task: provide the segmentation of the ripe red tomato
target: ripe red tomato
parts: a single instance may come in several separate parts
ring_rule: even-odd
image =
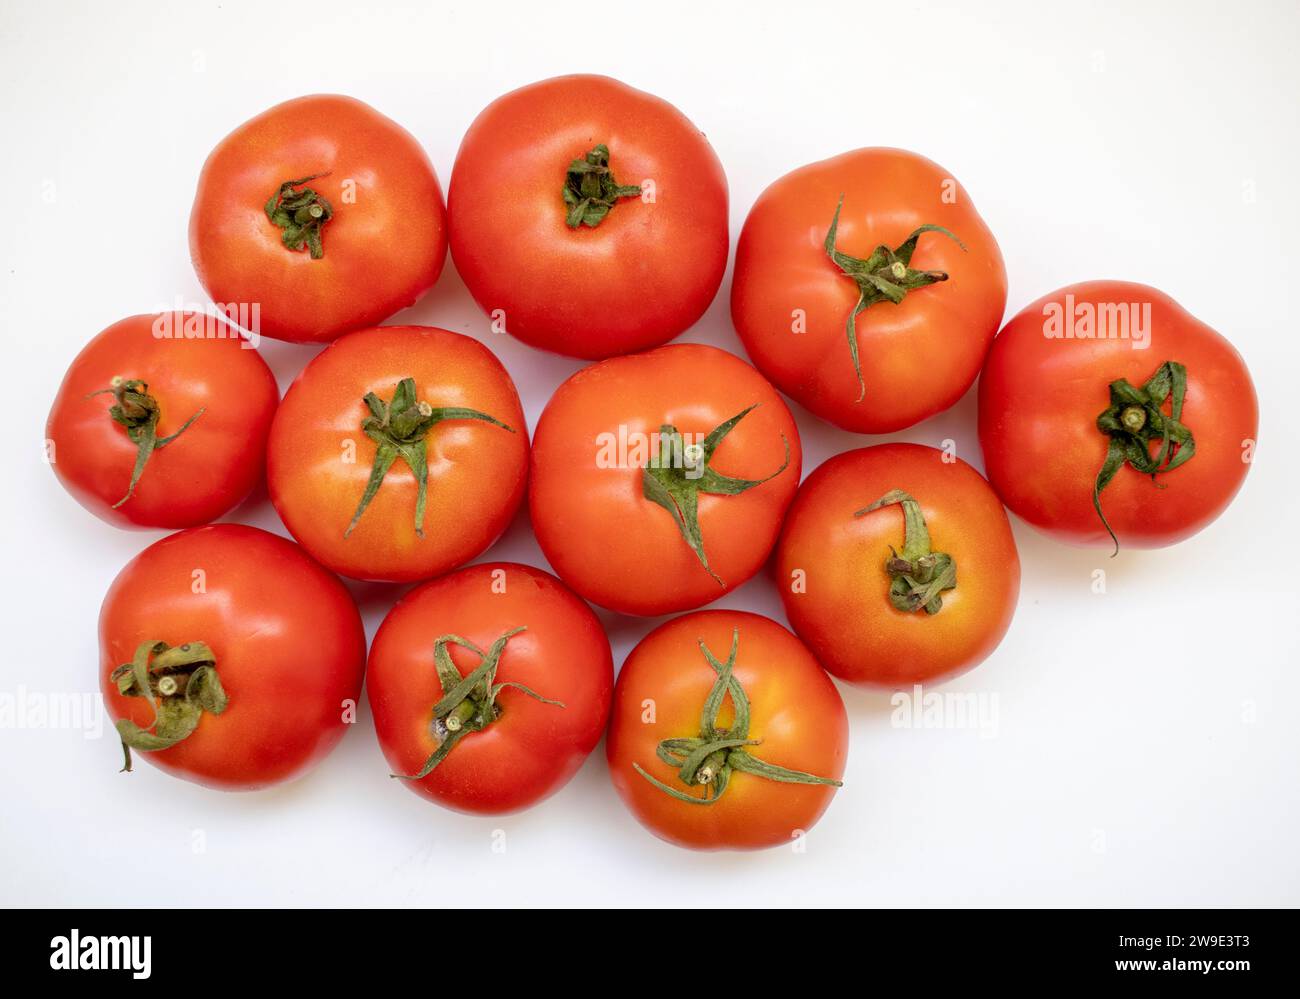
[[[120,572],[105,597],[100,616],[101,684],[110,715],[116,720],[130,770],[132,749],[169,774],[228,791],[254,789],[298,777],[319,762],[340,739],[361,692],[365,655],[365,637],[359,612],[348,590],[293,543],[264,531],[242,525],[222,524],[187,530],[167,537],[146,548]]]
[[[777,180],[761,194],[745,222],[737,248],[731,299],[732,318],[751,360],[777,387],[817,415],[847,430],[875,434],[897,431],[952,406],[973,383],[1004,313],[1007,291],[1005,270],[999,247],[965,191],[942,167],[916,154],[896,149],[867,147],[803,167]]]
[[[278,389],[269,368],[231,326],[201,313],[138,315],[117,322],[93,338],[72,362],[57,393],[45,426],[49,459],[59,480],[82,506],[114,526],[174,529],[202,524],[222,515],[244,499],[261,479],[268,431],[278,400]]]
[[[527,476],[528,437],[519,397],[508,373],[488,348],[471,338],[435,327],[376,327],[341,338],[313,359],[290,387],[271,427],[266,474],[272,502],[291,533],[314,557],[335,571],[354,578],[409,582],[440,574],[481,554],[502,534],[523,500]]]
[[[367,689],[379,740],[394,775],[421,796],[461,811],[492,814],[516,811],[536,804],[567,784],[599,741],[608,716],[613,684],[612,651],[594,613],[556,578],[541,570],[514,562],[473,565],[427,583],[407,594],[386,617],[374,639],[367,674]]]
[[[589,600],[626,614],[655,615],[696,607],[713,600],[749,579],[767,559],[799,480],[802,454],[796,425],[782,399],[754,369],[727,352],[705,345],[671,345],[646,353],[605,360],[580,371],[559,387],[539,419],[533,448],[529,499],[534,530],[544,554],[562,579]]]
[[[217,146],[203,166],[189,224],[190,253],[200,282],[215,302],[248,307],[262,334],[288,341],[321,342],[379,322],[420,299],[437,280],[446,256],[446,217],[441,188],[427,155],[410,133],[357,99],[316,94],[280,103],[240,126]]]
[[[825,668],[848,682],[895,687],[947,679],[980,663],[997,647],[1008,629],[1017,601],[1020,576],[1019,559],[1007,516],[992,489],[970,465],[932,448],[910,444],[888,444],[845,452],[828,460],[809,475],[791,507],[773,565],[790,624]]]
[[[1205,527],[1225,509],[1243,482],[1253,455],[1258,426],[1258,407],[1253,384],[1243,360],[1229,342],[1156,289],[1128,282],[1096,281],[1065,287],[1032,303],[1011,320],[996,339],[982,376],[979,397],[979,433],[989,480],[1009,508],[1032,525],[1065,542],[1082,546],[1158,548],[1183,540]]]
[[[618,676],[607,742],[607,758],[615,789],[640,822],[659,837],[677,845],[700,849],[755,849],[787,843],[811,829],[828,806],[844,772],[848,746],[848,720],[840,695],[811,654],[789,631],[767,618],[744,611],[701,611],[671,620],[651,632],[633,649]]]
[[[677,336],[700,318],[714,297],[724,273],[729,248],[727,183],[721,164],[702,133],[671,104],[606,77],[577,75],[543,81],[499,97],[476,118],[463,140],[453,169],[448,198],[453,259],[472,296],[489,315],[526,344],[572,356],[595,359],[656,347]]]

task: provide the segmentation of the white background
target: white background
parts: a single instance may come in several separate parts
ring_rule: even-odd
[[[608,782],[602,747],[562,793],[519,817],[476,819],[441,810],[389,780],[367,713],[319,769],[294,785],[244,796],[203,790],[144,766],[120,776],[116,736],[6,725],[0,732],[0,901],[12,904],[656,904],[685,908],[716,904],[1006,905],[1294,905],[1300,902],[1297,842],[1298,672],[1295,419],[1300,333],[1295,322],[1300,7],[1293,3],[928,4],[654,3],[580,5],[315,2],[300,12],[270,4],[6,3],[0,52],[0,279],[10,448],[3,491],[3,696],[96,691],[98,603],[118,568],[160,534],[118,531],[91,517],[60,489],[41,456],[44,418],[64,370],[86,339],[120,317],[203,298],[189,263],[185,229],[200,163],[218,139],[256,112],[300,93],[354,94],[404,125],[425,145],[445,186],[462,132],[488,101],[517,86],[570,71],[605,72],[675,103],[705,131],[729,172],[733,239],[759,190],[789,169],[862,145],[902,145],[934,158],[962,181],[1000,242],[1010,277],[1009,313],[1064,283],[1105,276],[1150,282],[1238,345],[1255,376],[1262,409],[1259,457],[1236,503],[1208,531],[1175,549],[1121,555],[1066,549],[1015,523],[1024,570],[1021,602],[1009,635],[992,659],[948,688],[997,696],[996,730],[895,728],[888,697],[842,687],[853,725],[847,782],[801,853],[693,854],[657,842],[626,814]],[[531,428],[553,388],[580,365],[490,333],[449,262],[434,292],[396,320],[442,326],[487,340],[518,382]],[[935,444],[949,437],[979,467],[973,391],[950,411],[892,438]],[[809,470],[838,451],[878,441],[833,430],[796,408]],[[710,312],[683,337],[742,352],[728,319],[729,274]],[[759,577],[718,603],[782,617],[771,583]],[[544,564],[523,515],[489,556]],[[285,387],[314,349],[266,341],[264,353]],[[605,615],[618,661],[656,622]],[[387,586],[355,586],[371,633],[395,596]],[[228,518],[283,531],[263,493]],[[1105,594],[1090,588],[1096,568],[1107,570]],[[505,829],[506,852],[492,852],[495,829]]]

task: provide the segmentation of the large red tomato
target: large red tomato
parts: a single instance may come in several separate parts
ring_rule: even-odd
[[[755,849],[788,843],[810,830],[828,806],[844,774],[848,745],[848,720],[840,695],[812,655],[791,633],[772,620],[746,612],[718,610],[684,615],[656,628],[635,647],[619,672],[607,741],[607,759],[616,791],[642,824],[659,837],[677,845],[701,849]]]
[[[1005,269],[999,247],[965,191],[942,167],[916,154],[897,149],[866,148],[803,167],[777,180],[761,194],[745,222],[737,248],[731,302],[733,321],[752,361],[777,387],[822,418],[848,430],[876,434],[900,430],[953,405],[973,383],[1004,313],[1007,290]]]
[[[730,353],[705,345],[670,345],[650,352],[606,360],[580,371],[559,387],[539,419],[532,453],[530,503],[534,532],[551,565],[566,582],[587,599],[625,614],[656,615],[700,606],[739,586],[760,568],[770,552],[799,480],[802,454],[796,425],[780,396],[755,370]]]
[[[1009,322],[994,343],[980,381],[979,434],[989,480],[1008,507],[1030,524],[1065,542],[1082,546],[1158,548],[1183,540],[1205,527],[1225,509],[1242,484],[1254,454],[1259,410],[1252,381],[1242,358],[1227,340],[1156,289],[1127,282],[1095,281],[1062,288],[1029,305]]]
[[[364,671],[365,637],[357,607],[345,587],[291,542],[256,528],[225,523],[176,533],[146,548],[120,572],[105,597],[100,616],[101,684],[109,711],[116,721],[130,770],[133,750],[164,771],[208,786],[232,790],[252,789],[292,779],[312,767],[338,742],[355,713]]]
[[[509,93],[489,105],[472,124],[459,148],[448,197],[452,255],[470,293],[494,321],[528,344],[572,356],[597,359],[665,344],[699,319],[715,296],[724,272],[729,248],[727,183],[721,164],[702,133],[671,104],[606,77],[579,75],[550,79]]]
[[[60,481],[79,503],[102,519],[117,526],[172,529],[202,524],[221,516],[246,497],[262,477],[267,435],[279,396],[274,377],[257,352],[230,325],[198,312],[132,316],[108,327],[86,345],[68,369],[49,414],[46,429],[48,457]]]
[[[849,682],[895,687],[947,679],[983,661],[996,648],[1010,624],[1019,593],[1020,563],[1007,516],[992,489],[970,465],[932,448],[910,444],[889,444],[850,451],[833,457],[813,471],[801,487],[788,515],[773,566],[790,624],[826,669]]]
[[[537,803],[567,783],[599,741],[608,715],[613,683],[612,653],[603,629],[592,611],[556,578],[540,570],[511,562],[473,565],[423,585],[406,595],[385,618],[372,645],[366,685],[380,743],[394,775],[418,794],[463,812],[509,813]]]
[[[289,341],[328,341],[345,332],[369,326],[416,302],[437,280],[446,256],[446,221],[441,188],[427,155],[408,132],[364,103],[344,96],[314,95],[280,103],[240,126],[220,143],[204,163],[190,219],[189,238],[192,260],[201,283],[215,302],[243,308],[261,334]]]
[[[524,498],[527,476],[528,438],[519,396],[507,372],[490,350],[470,337],[432,327],[379,327],[342,337],[312,360],[289,389],[273,423],[268,448],[267,477],[271,500],[293,536],[322,563],[341,574],[362,579],[408,582],[437,575],[480,555],[504,531]]]

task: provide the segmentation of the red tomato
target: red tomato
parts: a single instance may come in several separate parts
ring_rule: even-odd
[[[1128,282],[1096,281],[1063,288],[1032,303],[1011,320],[995,341],[982,376],[979,397],[979,433],[989,480],[1009,508],[1032,525],[1065,542],[1082,546],[1160,548],[1191,537],[1221,514],[1241,486],[1253,457],[1259,411],[1253,384],[1243,360],[1229,342],[1156,289]]]
[[[200,282],[215,302],[248,307],[262,334],[283,340],[318,343],[376,323],[419,300],[437,281],[446,256],[446,220],[441,188],[430,161],[412,135],[364,103],[344,96],[314,95],[281,103],[240,126],[220,143],[204,163],[190,220],[190,253]]]
[[[743,611],[701,611],[668,621],[650,633],[633,650],[619,673],[607,742],[607,758],[615,789],[640,822],[656,835],[676,845],[700,849],[755,849],[787,843],[809,831],[827,808],[844,772],[848,746],[848,720],[840,695],[808,650],[788,631],[768,618]]]
[[[264,531],[241,525],[223,524],[182,531],[147,547],[120,572],[105,597],[100,616],[101,683],[110,715],[116,720],[124,743],[162,770],[201,784],[227,790],[254,789],[298,777],[319,762],[341,738],[361,692],[366,642],[360,616],[348,590],[293,543]]]
[[[868,147],[803,167],[777,180],[762,193],[747,218],[738,243],[731,297],[732,318],[751,360],[778,388],[824,419],[851,431],[876,434],[900,430],[952,406],[972,385],[1003,316],[1007,291],[1005,270],[999,247],[965,191],[942,167],[912,152]]]
[[[487,107],[472,124],[458,151],[449,189],[452,256],[474,300],[497,322],[527,344],[572,356],[597,359],[658,346],[680,334],[703,315],[721,283],[729,250],[727,185],[721,164],[702,133],[671,104],[606,77],[577,75],[543,81],[506,94]]]
[[[507,527],[524,497],[527,475],[528,436],[518,394],[506,370],[488,348],[471,338],[435,327],[377,327],[341,338],[312,360],[289,389],[271,429],[266,476],[272,501],[292,535],[323,564],[341,574],[361,579],[409,582],[440,574],[483,553]]]
[[[516,811],[541,802],[569,781],[599,741],[608,716],[613,683],[612,653],[603,629],[592,611],[556,578],[538,569],[513,562],[474,565],[422,585],[405,596],[386,617],[374,639],[368,668],[367,689],[379,740],[394,775],[421,796],[461,811],[492,814]],[[456,688],[478,671],[479,677],[469,689]]]
[[[999,645],[1011,622],[1019,590],[1020,564],[1007,516],[992,489],[970,465],[927,446],[890,444],[850,451],[831,458],[808,476],[792,506],[775,556],[775,574],[789,621],[825,669],[848,682],[895,687],[947,679],[982,662]]]
[[[530,500],[533,527],[543,552],[560,576],[583,597],[625,614],[656,615],[700,606],[739,586],[760,568],[770,552],[799,480],[802,454],[796,425],[781,398],[757,372],[730,353],[705,345],[673,345],[642,354],[605,360],[578,372],[558,388],[539,420],[532,454]]]
[[[202,524],[222,515],[244,499],[261,479],[268,432],[279,394],[270,369],[232,327],[209,316],[193,313],[133,316],[115,323],[92,339],[75,359],[64,377],[46,422],[48,457],[61,483],[82,506],[114,526],[172,529]]]

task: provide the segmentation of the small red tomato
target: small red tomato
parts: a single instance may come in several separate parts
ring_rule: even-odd
[[[1004,313],[1007,292],[1006,275],[999,247],[965,191],[943,168],[918,154],[896,149],[868,147],[803,167],[777,180],[761,194],[745,222],[737,249],[731,300],[733,322],[752,361],[777,387],[822,418],[848,430],[876,434],[898,431],[952,406],[972,385]]]
[[[533,527],[542,550],[560,577],[586,599],[626,614],[655,615],[701,606],[734,589],[757,572],[768,557],[800,478],[801,452],[797,428],[781,397],[755,370],[734,355],[710,346],[688,344],[603,361],[581,370],[558,388],[539,420],[533,449],[529,498]]]
[[[411,582],[445,572],[481,554],[504,531],[524,498],[527,478],[528,437],[518,393],[506,370],[488,348],[470,337],[432,327],[379,327],[342,337],[314,358],[289,389],[271,429],[266,476],[272,502],[291,533],[314,557],[336,572],[359,579]]]
[[[260,333],[278,339],[302,342],[330,341],[345,332],[372,325],[419,300],[437,281],[446,256],[446,219],[441,187],[426,153],[408,132],[361,101],[341,96],[316,94],[280,103],[240,126],[216,147],[202,168],[189,225],[190,253],[200,282],[215,302],[247,308]]]
[[[615,789],[643,826],[669,843],[699,849],[753,849],[780,845],[805,834],[826,810],[844,773],[848,744],[848,720],[840,695],[812,655],[789,631],[770,619],[746,611],[701,611],[671,620],[651,632],[633,649],[619,674],[607,740],[607,758]]]
[[[568,782],[599,741],[608,716],[613,680],[611,650],[603,629],[592,611],[556,578],[539,569],[513,562],[474,565],[427,583],[407,594],[386,617],[375,636],[368,666],[367,689],[379,740],[394,775],[421,796],[461,811],[492,814],[516,811],[538,803]]]
[[[176,529],[206,523],[227,512],[248,495],[262,477],[267,436],[278,399],[276,381],[266,364],[234,328],[212,316],[196,313],[133,316],[115,323],[93,338],[73,361],[56,396],[45,427],[50,462],[61,483],[81,505],[105,521],[120,527]]]
[[[995,341],[980,381],[979,435],[989,479],[1007,506],[1031,525],[1067,543],[1084,546],[1158,548],[1189,538],[1218,517],[1239,490],[1253,458],[1258,428],[1258,405],[1252,380],[1242,358],[1228,341],[1155,288],[1126,282],[1096,281],[1065,287],[1030,304],[1009,322]]]
[[[575,357],[597,359],[659,346],[680,334],[702,316],[715,295],[724,273],[729,248],[727,183],[722,166],[703,134],[675,106],[604,76],[576,75],[542,81],[499,97],[477,117],[461,143],[450,182],[448,204],[453,260],[470,293],[485,311],[524,343]]]
[[[223,524],[182,531],[148,547],[121,570],[105,597],[100,616],[101,685],[131,770],[132,749],[165,772],[212,787],[230,790],[254,789],[298,777],[319,762],[340,739],[360,697],[365,659],[365,635],[355,602],[339,580],[316,564],[297,545],[265,531],[241,525]]]
[[[1018,555],[1007,517],[993,490],[971,466],[932,448],[910,444],[889,444],[850,451],[831,458],[808,476],[792,505],[775,558],[776,577],[789,622],[827,671],[849,682],[894,687],[947,679],[982,662],[996,648],[1008,629],[1018,597],[1020,570]]]

